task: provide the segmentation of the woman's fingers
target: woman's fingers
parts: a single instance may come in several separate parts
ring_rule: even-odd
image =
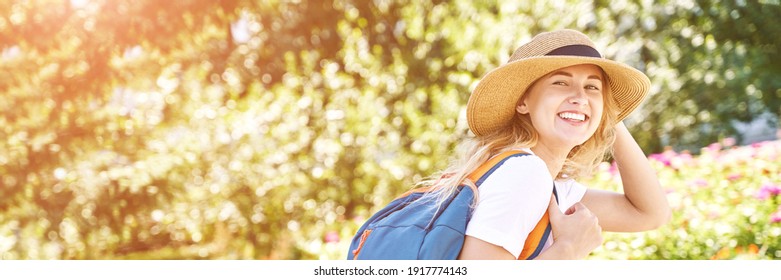
[[[552,199],[548,209],[553,230],[553,235],[555,242],[562,241],[567,244],[570,244],[579,258],[583,258],[602,243],[602,233],[596,215],[589,210],[585,205],[579,202],[568,208],[565,213],[561,213],[555,200]]]

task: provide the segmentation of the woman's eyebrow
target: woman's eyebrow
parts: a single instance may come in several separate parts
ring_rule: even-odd
[[[553,72],[550,76],[551,77],[558,75],[567,76],[565,77],[570,77],[570,78],[574,76],[573,74],[565,71],[555,71],[557,72]],[[594,79],[602,81],[602,79],[600,76],[596,75],[591,75],[586,78],[588,79]]]
[[[563,71],[557,71],[553,73],[550,76],[552,77],[557,75],[561,75],[569,77],[573,77],[573,75],[571,73]]]

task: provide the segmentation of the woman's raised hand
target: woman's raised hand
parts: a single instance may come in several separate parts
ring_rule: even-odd
[[[548,210],[552,229],[552,237],[554,240],[554,247],[560,247],[557,249],[564,254],[560,257],[576,259],[583,259],[595,249],[602,244],[603,239],[602,234],[602,230],[598,222],[596,215],[589,210],[584,204],[577,202],[563,213],[560,210],[557,202],[552,195]]]

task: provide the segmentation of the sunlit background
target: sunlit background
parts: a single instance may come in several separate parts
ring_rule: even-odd
[[[0,6],[0,259],[343,259],[356,228],[370,215],[420,179],[446,166],[458,141],[469,134],[464,116],[466,100],[481,76],[505,62],[514,49],[540,32],[563,28],[575,28],[591,36],[606,57],[627,63],[649,74],[653,85],[649,98],[626,122],[657,170],[675,214],[671,223],[657,230],[638,234],[606,234],[605,242],[590,259],[781,259],[781,144],[778,140],[781,103],[781,5],[778,0],[460,1],[406,0],[282,1],[214,0],[11,0]],[[594,188],[617,189],[619,179],[612,163],[605,163],[594,177],[582,180]]]

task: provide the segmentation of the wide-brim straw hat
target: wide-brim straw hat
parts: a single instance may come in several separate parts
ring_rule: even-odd
[[[592,64],[601,67],[607,76],[607,84],[610,88],[610,96],[614,99],[620,110],[616,122],[621,121],[640,105],[650,89],[650,79],[643,73],[628,65],[604,58],[596,49],[592,41],[584,34],[574,30],[560,30],[536,35],[531,41],[517,48],[507,63],[485,74],[471,94],[467,106],[467,118],[470,130],[477,136],[487,135],[507,127],[513,119],[517,103],[532,83],[555,70],[575,65]]]

